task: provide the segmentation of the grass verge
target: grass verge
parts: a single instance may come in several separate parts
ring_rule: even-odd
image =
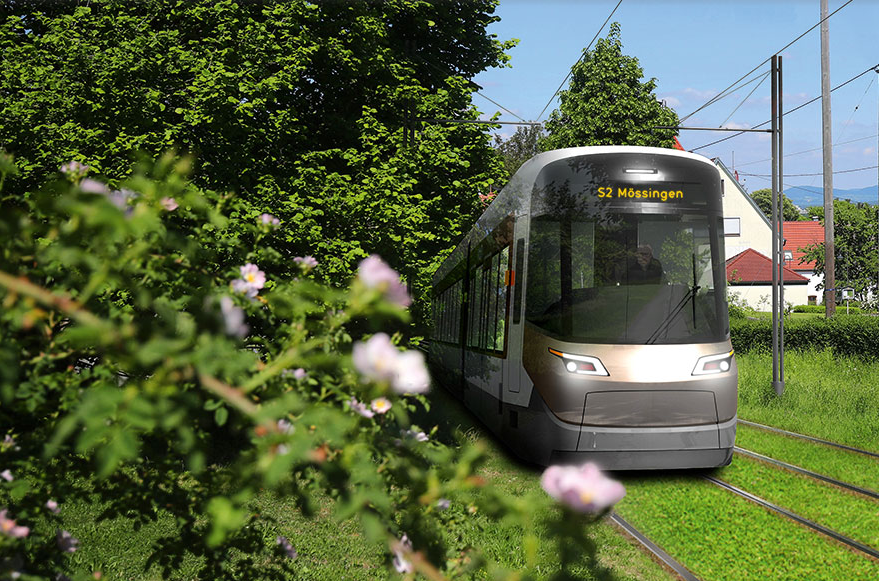
[[[879,491],[879,459],[775,433],[745,425],[738,424],[736,436],[736,445],[751,451],[807,469],[829,477],[875,491]]]
[[[798,580],[807,579],[811,581],[872,580],[879,578],[879,563],[858,555],[823,536],[717,487],[693,474],[674,476],[662,475],[654,476],[634,475],[623,479],[629,493],[617,506],[618,512],[705,581],[718,580]]]
[[[867,363],[848,358],[835,358],[829,351],[805,353],[789,352],[785,354],[785,392],[781,397],[776,396],[771,386],[772,372],[772,358],[770,354],[748,353],[736,355],[739,371],[739,417],[756,422],[837,442],[879,453],[879,363]]]
[[[845,491],[826,483],[755,460],[737,455],[731,465],[717,471],[716,476],[731,484],[833,530],[869,546],[879,548],[879,505],[873,500],[849,491]]]

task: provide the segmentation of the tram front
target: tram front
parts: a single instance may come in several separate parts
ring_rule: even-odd
[[[614,148],[604,153],[577,154],[548,163],[539,173],[532,193],[527,261],[523,366],[559,429],[577,437],[550,451],[550,462],[594,460],[607,469],[651,469],[719,466],[730,462],[735,432],[737,371],[730,344],[726,297],[720,176],[714,164],[701,156],[648,148]]]

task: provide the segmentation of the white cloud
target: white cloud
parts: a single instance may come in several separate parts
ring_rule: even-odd
[[[694,97],[698,99],[710,99],[718,94],[716,90],[700,90],[688,87],[683,90],[683,94]]]
[[[681,107],[681,101],[675,97],[671,96],[663,96],[658,100],[665,102],[666,105],[673,108]]]
[[[752,127],[748,124],[744,124],[732,122],[729,122],[725,124],[724,123],[723,128],[730,129],[749,129]]]

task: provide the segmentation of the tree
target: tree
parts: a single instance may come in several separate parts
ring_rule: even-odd
[[[767,218],[771,220],[772,189],[767,188],[753,191],[750,196]],[[788,221],[797,221],[807,219],[788,197],[782,193],[783,207],[783,220]]]
[[[642,82],[643,72],[637,59],[623,54],[619,23],[613,23],[606,38],[599,39],[593,50],[584,52],[582,57],[573,67],[569,88],[561,92],[559,108],[553,111],[546,125],[548,136],[540,143],[542,150],[591,145],[632,145],[673,147],[673,138],[678,132],[674,129],[657,129],[658,126],[676,127],[679,119],[673,110],[657,100],[653,92],[656,86],[655,77]]]
[[[515,133],[507,139],[503,140],[500,136],[495,135],[494,147],[503,159],[505,169],[511,177],[524,162],[540,152],[539,141],[543,135],[543,129],[538,125],[518,126]]]
[[[21,172],[6,187],[20,193],[35,189],[44,176],[72,158],[87,164],[113,186],[130,174],[132,162],[141,152],[154,159],[170,148],[194,156],[193,182],[202,188],[236,192],[248,205],[232,219],[249,219],[269,210],[281,220],[285,239],[278,251],[289,258],[310,253],[320,259],[319,277],[339,285],[349,280],[359,259],[376,252],[404,273],[416,295],[415,317],[424,311],[427,279],[439,256],[459,239],[481,210],[477,194],[505,175],[484,127],[473,125],[429,125],[417,119],[444,118],[477,119],[469,79],[483,69],[504,63],[511,43],[499,41],[485,31],[494,17],[495,0],[460,0],[438,3],[403,0],[391,2],[244,2],[203,0],[173,3],[113,0],[41,2],[5,0],[0,36],[4,65],[0,71],[0,144],[16,157]],[[275,275],[295,275],[292,269]]]
[[[834,233],[835,277],[837,289],[852,287],[858,301],[866,301],[869,293],[875,295],[877,283],[877,250],[876,246],[877,232],[876,208],[864,203],[856,203],[843,199],[834,199]],[[815,273],[824,275],[825,266],[825,244],[817,243],[806,248],[805,260],[816,261]],[[814,206],[808,208],[809,215],[818,216],[824,222],[824,206]],[[837,297],[841,297],[841,293],[837,292]]]

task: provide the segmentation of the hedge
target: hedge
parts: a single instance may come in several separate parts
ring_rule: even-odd
[[[825,305],[798,305],[793,307],[793,312],[800,313],[825,313]],[[836,310],[840,313],[857,314],[862,314],[862,308],[854,306],[848,307],[844,305],[838,305]]]
[[[879,360],[879,317],[837,317],[829,319],[819,318],[800,320],[786,319],[784,325],[784,350],[805,351],[831,349],[835,355],[856,357],[867,360]],[[740,319],[730,319],[732,347],[739,353],[771,351],[772,324],[770,320]]]

